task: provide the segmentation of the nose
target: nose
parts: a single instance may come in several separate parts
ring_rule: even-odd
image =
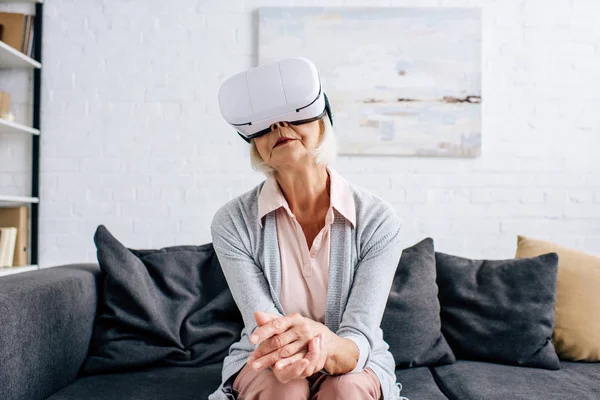
[[[286,121],[279,121],[277,122],[272,124],[271,126],[271,130],[274,131],[276,129],[283,127],[289,127],[289,123]]]

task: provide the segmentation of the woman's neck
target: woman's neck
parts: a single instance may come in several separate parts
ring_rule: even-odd
[[[299,169],[289,169],[276,171],[274,176],[292,212],[297,219],[302,220],[321,214],[321,211],[328,208],[330,204],[330,178],[326,166],[320,165],[315,166],[309,166]]]

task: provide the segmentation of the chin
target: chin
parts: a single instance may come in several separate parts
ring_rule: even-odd
[[[283,157],[281,157],[282,161],[280,164],[282,167],[300,165],[306,163],[308,155],[306,152],[296,151],[290,151],[281,153]]]

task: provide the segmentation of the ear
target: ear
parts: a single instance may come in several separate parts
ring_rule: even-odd
[[[273,319],[281,317],[277,314],[264,312],[260,311],[255,311],[254,314],[255,319],[259,327],[269,322]]]

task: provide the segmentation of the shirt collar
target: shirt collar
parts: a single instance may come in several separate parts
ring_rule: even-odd
[[[330,179],[330,205],[343,215],[354,227],[356,216],[354,198],[348,182],[330,166],[325,167],[329,173]],[[283,206],[290,214],[292,214],[287,201],[283,195],[279,185],[274,177],[270,176],[266,180],[259,195],[258,204],[258,221],[261,228],[263,227],[262,220],[266,214]]]

